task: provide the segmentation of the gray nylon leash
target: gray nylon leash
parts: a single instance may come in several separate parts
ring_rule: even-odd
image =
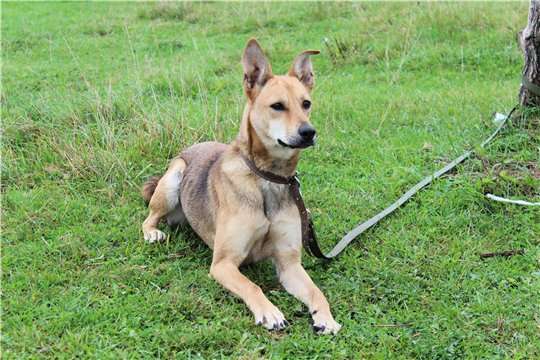
[[[393,212],[406,202],[419,191],[441,176],[445,174],[470,157],[473,152],[472,150],[466,152],[439,170],[426,177],[416,184],[397,200],[389,206],[371,218],[360,224],[344,236],[334,247],[329,253],[319,257],[327,260],[336,257],[355,239],[364,232],[379,222],[384,218]],[[509,113],[490,136],[479,145],[483,148],[490,143],[505,125],[512,115],[518,106],[516,105]],[[314,246],[318,247],[316,240]],[[320,254],[323,252],[318,249]]]

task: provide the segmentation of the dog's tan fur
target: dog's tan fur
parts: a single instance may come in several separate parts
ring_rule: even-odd
[[[269,301],[259,287],[239,271],[239,265],[271,258],[275,264],[280,281],[286,290],[307,305],[312,316],[315,329],[322,333],[337,333],[341,327],[332,316],[328,302],[323,294],[315,285],[301,265],[301,234],[299,213],[285,185],[271,183],[255,175],[242,160],[241,155],[251,158],[259,168],[283,176],[291,176],[295,172],[300,150],[279,143],[291,144],[298,143],[299,127],[309,125],[310,108],[306,106],[314,81],[310,56],[319,52],[307,51],[297,57],[287,75],[273,76],[270,65],[256,41],[252,39],[247,44],[242,60],[244,71],[244,89],[248,100],[237,139],[228,145],[212,142],[197,144],[185,150],[171,162],[167,171],[158,181],[155,177],[143,187],[143,196],[149,203],[150,213],[142,226],[145,240],[152,242],[164,240],[165,234],[156,228],[160,220],[165,219],[172,225],[187,221],[194,230],[214,251],[210,273],[219,283],[242,299],[253,313],[256,322],[270,329],[282,329],[287,323],[282,312]],[[284,104],[285,110],[277,110],[270,105],[278,103]]]

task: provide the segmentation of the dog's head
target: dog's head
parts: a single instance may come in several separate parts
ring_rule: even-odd
[[[289,158],[301,149],[311,146],[315,143],[316,131],[309,119],[310,113],[312,107],[310,93],[314,85],[314,76],[310,56],[320,53],[318,51],[308,50],[300,54],[293,62],[287,75],[273,75],[270,64],[258,43],[254,38],[247,43],[242,60],[244,72],[244,90],[249,102],[248,111],[249,124],[257,134],[266,149],[274,156],[282,158]]]

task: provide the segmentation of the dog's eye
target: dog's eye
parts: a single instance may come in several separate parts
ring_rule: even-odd
[[[269,106],[273,109],[277,111],[283,111],[285,110],[285,106],[280,102],[276,102],[278,103],[275,103]]]
[[[308,100],[304,100],[302,104],[303,108],[307,110],[310,109],[311,106],[311,102]]]

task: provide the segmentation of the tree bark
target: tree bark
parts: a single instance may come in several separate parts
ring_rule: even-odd
[[[524,106],[540,106],[540,94],[537,89],[529,90],[530,86],[526,86],[525,81],[537,86],[540,88],[540,66],[539,62],[540,58],[540,0],[531,0],[529,10],[528,23],[524,30],[518,36],[520,45],[524,53],[525,62],[522,74],[524,79],[521,86],[519,94],[520,104]]]

